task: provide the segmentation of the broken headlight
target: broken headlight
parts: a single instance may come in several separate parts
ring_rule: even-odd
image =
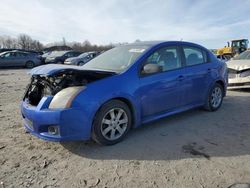
[[[74,87],[70,87],[63,89],[54,96],[49,106],[49,109],[61,109],[68,108],[70,107],[72,102],[79,92],[83,90],[86,87],[78,86],[80,87],[76,86]]]

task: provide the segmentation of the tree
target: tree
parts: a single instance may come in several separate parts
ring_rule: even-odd
[[[30,45],[30,49],[39,51],[43,50],[43,44],[36,40],[33,40]]]
[[[0,48],[20,49],[28,50],[32,50],[41,51],[44,49],[44,45],[39,41],[37,40],[33,40],[29,35],[25,34],[21,34],[16,38],[15,38],[8,36],[0,36]],[[74,50],[82,52],[97,51],[105,51],[110,49],[114,47],[114,46],[112,43],[108,45],[98,45],[92,44],[87,40],[83,41],[85,42],[67,42],[67,46],[68,45]],[[53,45],[58,46],[62,45],[62,42],[53,42],[55,43],[51,43],[50,46]],[[63,39],[63,43],[66,43],[66,41],[64,37]]]
[[[17,42],[20,49],[31,50],[35,50],[39,51],[43,49],[43,44],[38,41],[39,40],[34,40],[28,35],[24,34],[20,34],[17,39]]]
[[[20,48],[23,49],[30,50],[31,48],[32,38],[29,36],[25,34],[20,34],[17,39],[18,43]]]
[[[81,43],[79,42],[72,42],[67,44],[74,50],[83,52],[96,51],[105,51],[110,49],[114,47],[113,46],[112,44],[106,45],[98,45],[92,44],[87,40],[85,40],[85,41]]]
[[[8,36],[1,36],[0,39],[0,47],[3,48],[16,48],[17,46],[17,40],[14,38],[12,38]]]

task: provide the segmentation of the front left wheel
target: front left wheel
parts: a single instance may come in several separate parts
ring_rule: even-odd
[[[103,105],[99,111],[97,113],[94,120],[92,130],[92,138],[98,143],[102,145],[112,145],[117,143],[121,141],[125,136],[128,132],[131,127],[132,122],[132,118],[131,113],[129,108],[124,102],[117,100],[111,100]]]

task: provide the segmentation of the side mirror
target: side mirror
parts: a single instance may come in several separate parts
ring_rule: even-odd
[[[145,66],[144,64],[143,70],[143,74],[150,74],[157,73],[162,71],[161,66],[160,66],[156,64],[146,64]]]

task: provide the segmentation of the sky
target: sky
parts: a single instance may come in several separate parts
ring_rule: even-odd
[[[6,35],[14,37],[21,33],[29,34],[33,39],[39,40],[44,44],[61,41],[63,37],[69,42],[75,41],[80,42],[87,40],[95,44],[107,44],[114,43],[133,42],[138,39],[143,41],[156,40],[179,40],[195,42],[200,44],[208,48],[216,48],[225,46],[227,41],[232,39],[245,38],[250,39],[250,17],[248,17],[250,9],[250,0],[151,0],[145,0],[141,1],[137,0],[1,0],[0,13],[0,35]]]

